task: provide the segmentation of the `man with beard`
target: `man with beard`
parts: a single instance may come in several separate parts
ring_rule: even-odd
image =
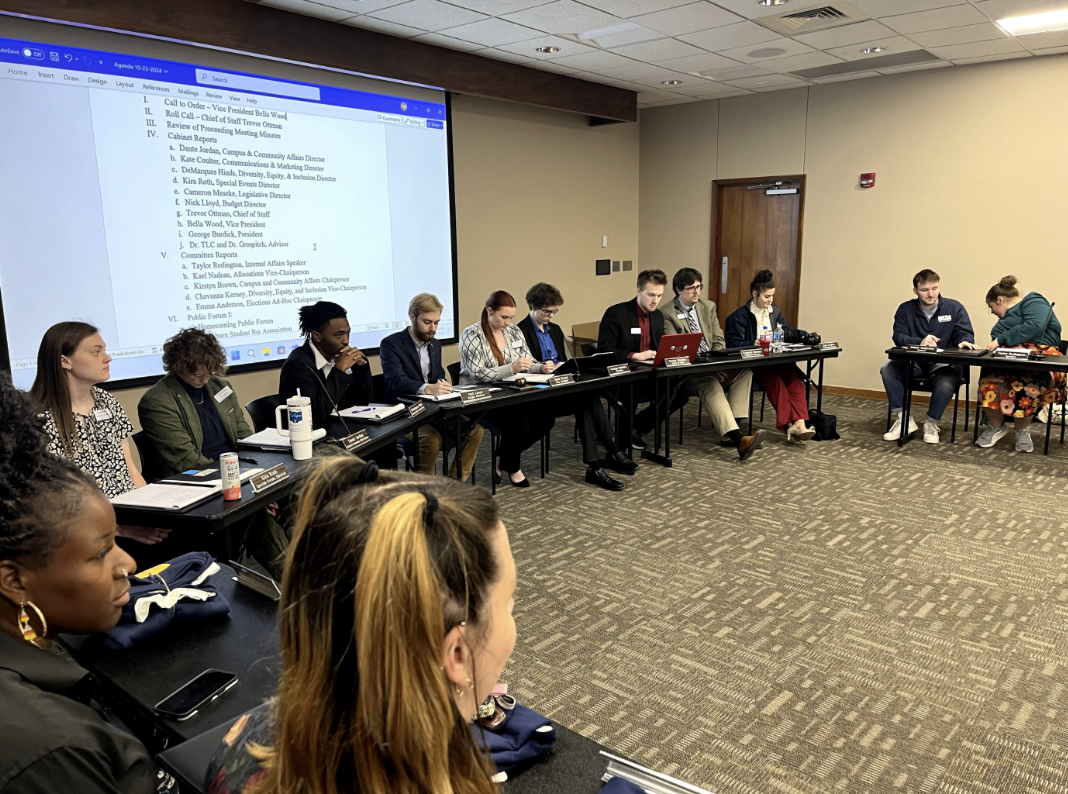
[[[411,300],[408,311],[411,324],[408,329],[393,334],[383,339],[380,346],[380,359],[386,384],[385,401],[394,404],[400,396],[419,395],[439,395],[451,392],[452,387],[446,378],[442,362],[440,345],[435,338],[443,306],[436,296],[422,292]],[[428,424],[419,431],[419,472],[433,474],[442,443],[442,433]],[[468,481],[484,432],[481,426],[473,422],[461,429],[461,460],[463,479]]]

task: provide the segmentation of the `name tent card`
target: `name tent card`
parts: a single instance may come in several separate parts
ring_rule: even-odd
[[[930,353],[934,353],[938,352],[936,347],[928,345],[929,346],[915,345],[908,345],[906,349],[910,352]]]
[[[609,365],[607,368],[608,376],[612,377],[631,372],[628,364],[622,363],[621,364]]]
[[[689,358],[685,356],[680,357],[664,358],[664,363],[665,367],[670,368],[689,366],[691,365]]]
[[[755,359],[762,358],[764,355],[762,349],[746,349],[741,351],[741,355],[742,359]]]
[[[555,386],[575,382],[574,375],[572,374],[564,374],[551,377],[548,381],[550,386]]]
[[[491,394],[490,390],[487,388],[480,388],[462,392],[460,396],[463,404],[467,405],[468,404],[485,400],[490,398]]]
[[[341,439],[343,445],[347,451],[351,452],[363,446],[371,441],[371,437],[366,429],[362,429]]]
[[[285,463],[280,463],[249,479],[255,493],[259,493],[282,481],[289,479],[289,474],[285,467]]]
[[[426,408],[424,403],[420,401],[412,403],[407,407],[411,418],[414,418],[425,412]]]

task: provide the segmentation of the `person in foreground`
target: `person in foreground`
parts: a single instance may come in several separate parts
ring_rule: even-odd
[[[30,392],[34,409],[44,417],[44,429],[49,438],[48,451],[69,461],[94,479],[106,497],[113,498],[147,484],[134,462],[132,448],[133,426],[118,399],[96,385],[109,379],[111,358],[106,351],[106,345],[97,328],[87,323],[72,321],[59,323],[46,330],[39,348],[36,376]],[[132,526],[120,526],[117,531],[120,536],[148,544],[158,543],[170,534],[169,530]]]
[[[39,794],[43,792],[70,792],[80,794],[148,794],[157,790],[157,779],[149,753],[137,739],[109,723],[94,700],[93,678],[51,641],[59,633],[92,634],[114,628],[129,597],[128,571],[134,570],[134,560],[115,543],[116,527],[114,511],[91,477],[70,462],[45,452],[48,439],[24,398],[5,373],[0,376],[0,423],[5,429],[0,451],[0,704],[0,792],[7,794]]]
[[[299,505],[297,525],[284,575],[279,610],[283,670],[276,698],[237,721],[210,763],[204,786],[213,794],[325,794],[334,792],[490,794],[497,791],[491,766],[474,741],[469,724],[497,681],[516,643],[516,627],[512,614],[517,575],[506,531],[494,500],[485,490],[448,479],[378,470],[376,465],[344,453],[324,460],[308,479]]]
[[[725,327],[726,343],[729,348],[756,344],[760,336],[773,334],[781,328],[785,342],[801,342],[809,334],[788,324],[778,306],[774,305],[775,286],[773,273],[769,270],[760,270],[750,284],[751,300],[728,316]],[[755,368],[754,377],[761,386],[775,409],[778,428],[786,434],[788,440],[803,444],[815,435],[815,430],[805,425],[809,417],[807,395],[801,372],[793,363]]]
[[[583,459],[587,466],[585,481],[610,491],[623,491],[624,485],[604,472],[597,450],[598,441],[605,449],[604,466],[618,472],[630,475],[639,469],[638,465],[620,451],[617,445],[604,408],[597,393],[581,392],[566,399],[554,399],[550,404],[555,416],[574,415],[583,452]],[[543,361],[558,366],[568,360],[566,339],[560,326],[551,321],[558,312],[564,296],[552,285],[543,282],[533,285],[525,296],[530,312],[518,325],[524,336],[528,348]]]
[[[1005,419],[1011,416],[1015,431],[1015,450],[1022,453],[1034,452],[1029,428],[1035,412],[1042,407],[1060,400],[1065,384],[1065,373],[1039,370],[1003,369],[992,367],[981,369],[978,399],[989,422],[988,426],[975,442],[980,447],[991,447],[1010,432]],[[985,299],[991,311],[999,320],[992,329],[988,349],[995,350],[999,347],[1021,347],[1040,351],[1046,355],[1062,355],[1059,349],[1061,326],[1050,303],[1039,293],[1033,291],[1021,298],[1016,286],[1017,278],[1010,274],[989,289]]]
[[[739,428],[740,421],[748,417],[751,398],[752,370],[718,371],[708,375],[690,377],[685,381],[686,389],[699,397],[722,438],[721,445],[737,447],[739,459],[745,460],[764,444],[765,430],[744,437]],[[726,349],[725,338],[717,317],[716,303],[700,297],[703,286],[700,273],[692,268],[681,268],[674,276],[672,282],[675,298],[660,305],[659,310],[664,316],[666,330],[671,333],[702,333],[703,337],[698,353],[702,354],[714,349]]]
[[[521,373],[552,372],[554,364],[535,362],[519,328],[512,323],[516,312],[516,302],[508,292],[496,291],[488,297],[479,322],[465,328],[460,336],[461,385],[491,384]],[[486,412],[486,419],[502,427],[499,458],[495,463],[495,481],[500,482],[505,471],[512,486],[526,488],[530,485],[521,469],[521,454],[553,429],[555,419],[552,413],[542,402],[523,406],[497,409]]]
[[[441,346],[435,339],[443,308],[439,298],[429,293],[421,293],[410,300],[408,313],[411,324],[408,329],[389,335],[382,340],[380,348],[380,359],[385,381],[385,402],[396,403],[401,396],[450,394],[453,390],[446,377],[442,363]],[[418,471],[434,475],[436,462],[443,443],[441,430],[428,425],[421,428],[418,435],[419,447]],[[461,462],[463,480],[469,480],[484,433],[483,428],[474,421],[461,430],[461,442],[465,433],[468,439],[462,445]],[[454,463],[452,476],[456,476]]]
[[[962,304],[939,294],[940,276],[932,270],[924,268],[913,277],[915,299],[901,303],[895,315],[893,329],[893,344],[897,347],[916,345],[950,348],[976,349],[973,330],[968,313]],[[927,378],[931,396],[923,431],[923,442],[936,445],[939,440],[939,422],[950,401],[957,392],[963,375],[962,367],[958,365],[915,363],[913,378]],[[900,438],[904,395],[905,361],[886,361],[880,372],[894,421],[891,427],[883,436],[884,440],[895,441]],[[919,429],[910,416],[908,434]]]

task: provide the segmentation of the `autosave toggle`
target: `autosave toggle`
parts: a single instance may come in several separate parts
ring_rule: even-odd
[[[39,49],[26,47],[22,49],[22,55],[29,60],[45,60],[45,53]]]

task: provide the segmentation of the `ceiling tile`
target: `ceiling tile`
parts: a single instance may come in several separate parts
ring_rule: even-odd
[[[435,46],[443,47],[460,51],[473,51],[482,48],[482,45],[476,43],[465,41],[434,33],[425,33],[414,38],[417,41]]]
[[[779,38],[778,34],[752,22],[742,22],[691,34],[685,34],[678,36],[681,40],[695,45],[711,52],[717,52],[767,41]]]
[[[426,32],[419,29],[382,20],[369,16],[356,16],[340,21],[344,24],[398,37],[413,38],[421,35]]]
[[[713,79],[720,82],[762,75],[768,75],[774,73],[769,70],[758,66],[737,64],[739,65],[725,68],[717,68],[709,70],[700,70],[702,75]]]
[[[504,15],[502,18],[546,33],[555,34],[567,33],[574,34],[584,31],[610,27],[624,23],[620,18],[570,0],[559,0],[555,2]]]
[[[738,16],[717,7],[708,2],[702,1],[651,14],[635,17],[631,21],[644,27],[674,36],[737,23],[742,21]]]
[[[625,66],[598,70],[598,73],[610,78],[622,80],[638,80],[656,77],[671,71],[665,64],[653,64],[633,62]]]
[[[896,15],[911,13],[960,4],[961,0],[849,0],[850,4],[872,17],[879,18]]]
[[[975,57],[960,59],[956,59],[952,62],[957,65],[965,65],[1015,59],[1032,57],[1031,53],[1025,51],[1016,52],[987,56]]]
[[[901,34],[905,35],[988,22],[987,18],[972,5],[965,4],[883,18],[882,23]]]
[[[512,13],[549,2],[549,0],[448,0],[451,4],[492,16],[502,16],[508,13]],[[376,0],[352,0],[356,3],[375,2]],[[392,0],[378,0],[384,2],[389,2]],[[334,3],[338,0],[329,0]]]
[[[913,51],[921,49],[919,45],[907,38],[898,36],[886,39],[881,39],[827,50],[828,53],[840,58],[851,61],[886,55]],[[862,50],[869,47],[885,47],[889,51],[885,52],[865,54]]]
[[[904,66],[887,68],[877,70],[882,74],[886,75],[907,72],[949,67],[954,65],[947,61],[932,61],[928,62],[908,65]]]
[[[556,63],[549,61],[538,61],[531,66],[540,70],[569,75],[580,73],[582,70],[577,68]]]
[[[699,101],[698,99],[691,97],[679,97],[678,99],[662,102],[649,103],[645,105],[645,107],[652,108],[656,108],[680,104],[687,103],[691,103]]]
[[[963,44],[1006,38],[1006,34],[992,22],[987,21],[981,24],[910,34],[909,38],[925,48]]]
[[[639,103],[654,101],[662,101],[675,99],[678,96],[670,91],[652,89],[638,93],[637,98]]]
[[[538,31],[500,19],[490,18],[476,22],[456,27],[446,29],[439,32],[449,36],[482,44],[488,47],[494,47],[540,37]]]
[[[976,7],[992,20],[1015,17],[1064,9],[1067,4],[1062,0],[973,0]]]
[[[627,18],[651,13],[693,2],[693,0],[583,0],[583,3],[615,16]]]
[[[1037,56],[1044,55],[1053,55],[1068,52],[1068,45],[1063,47],[1059,47],[1047,49],[1040,49],[1033,51],[1033,54]]]
[[[485,15],[435,0],[414,0],[410,2],[380,10],[368,15],[385,21],[433,32],[486,19]]]
[[[338,21],[352,16],[354,12],[303,0],[263,0],[262,5],[268,6],[305,15],[333,21]]]
[[[676,92],[682,94],[696,98],[707,99],[723,98],[729,96],[735,96],[750,93],[747,89],[741,89],[734,86],[718,83],[710,82],[706,85],[699,85],[691,87],[682,86],[677,87]]]
[[[557,58],[554,58],[551,62],[573,67],[585,71],[599,70],[630,65],[633,61],[615,53],[603,51],[593,51],[591,52]]]
[[[498,49],[530,57],[540,61],[573,54],[578,54],[596,50],[592,47],[559,37],[542,35],[528,40],[498,45]],[[559,51],[555,53],[541,53],[536,50],[540,47],[558,47]]]
[[[578,79],[612,86],[636,92],[647,90],[650,86],[641,85],[625,80],[616,80],[596,73],[586,72],[582,72],[576,74],[570,75]],[[540,63],[532,67],[535,68],[540,68]]]
[[[1027,49],[1032,51],[1042,49],[1048,49],[1068,45],[1068,30],[1062,30],[1043,33],[1029,34],[1022,36],[1015,37],[1016,41]],[[995,24],[994,27],[1000,31]]]
[[[651,88],[675,91],[684,86],[692,86],[699,83],[708,82],[702,78],[687,74],[666,72],[658,76],[651,78],[646,78],[635,80],[633,82],[646,88]],[[681,85],[667,86],[663,86],[664,80],[677,80],[681,81]]]
[[[743,63],[757,63],[775,58],[806,54],[812,54],[814,50],[795,40],[786,38],[779,38],[753,45],[748,45],[734,49],[724,51],[720,54]]]
[[[802,35],[796,36],[797,40],[814,48],[823,50],[871,41],[878,39],[894,37],[895,33],[877,21],[869,20]]]
[[[790,12],[787,8],[761,5],[755,0],[713,0],[715,4],[738,15],[748,19],[755,19],[766,16],[771,16]],[[820,6],[826,3],[815,3]],[[806,5],[813,5],[813,3],[806,3]]]
[[[934,47],[928,50],[942,59],[957,61],[964,59],[976,58],[1025,51],[1014,39],[1007,37],[996,40],[940,47]]]
[[[521,64],[525,64],[535,63],[535,59],[526,56],[505,51],[494,48],[485,48],[477,51],[474,54],[484,57],[511,63]]]
[[[410,0],[313,0],[320,3],[320,4],[348,11],[353,15],[368,14],[381,9],[402,4]]]
[[[770,75],[753,77],[730,81],[728,84],[736,87],[759,91],[771,87],[778,87],[796,84],[802,84],[807,82],[799,78],[793,76],[780,74],[774,74]]]
[[[658,40],[631,45],[614,49],[613,52],[644,62],[654,62],[701,54],[704,52],[699,48],[673,38],[666,38]]]
[[[718,68],[729,68],[739,64],[723,56],[712,53],[702,53],[702,54],[662,61],[656,65],[680,72],[695,72]]]
[[[841,59],[822,52],[811,53],[774,59],[763,62],[763,66],[768,70],[779,73],[792,72],[802,69],[814,68],[843,62]]]
[[[850,74],[819,78],[810,78],[811,83],[824,84],[844,82],[860,79],[879,76],[879,71],[864,71]]]

